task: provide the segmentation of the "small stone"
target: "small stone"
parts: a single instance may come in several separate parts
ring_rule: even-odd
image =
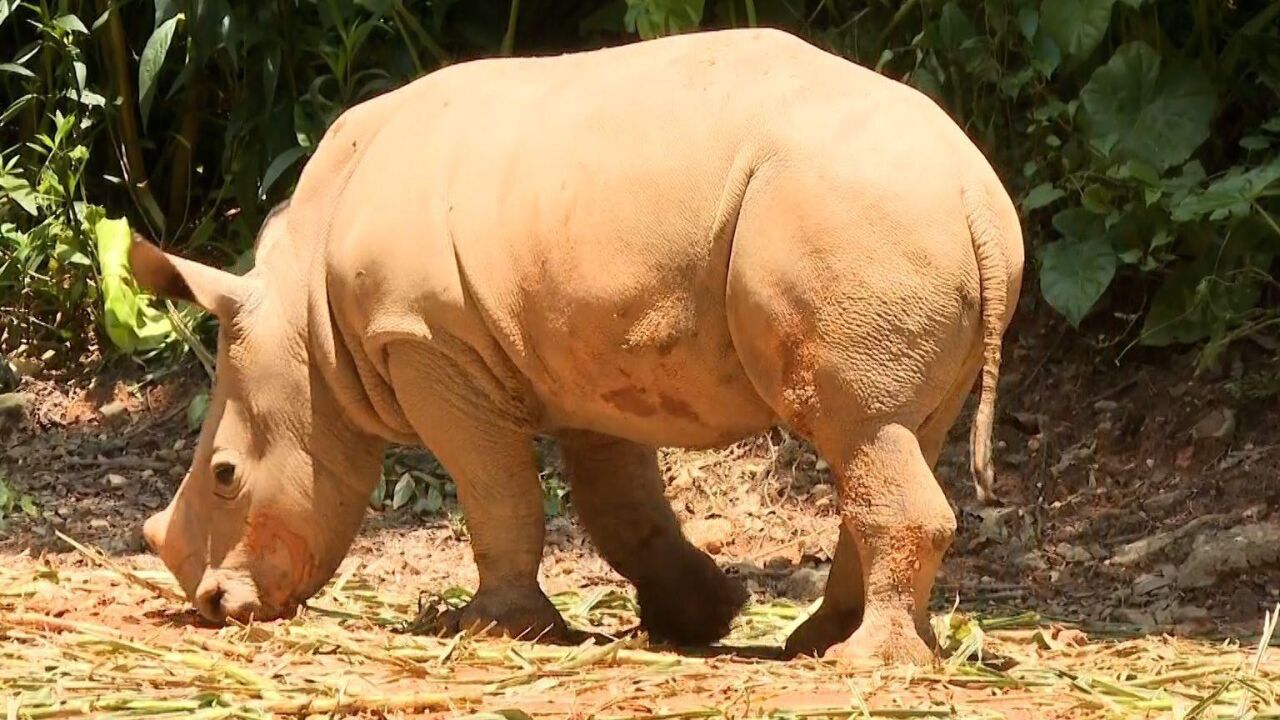
[[[175,452],[179,452],[185,448],[186,442],[185,438],[179,438],[173,443],[172,450]]]
[[[684,533],[691,543],[712,555],[719,554],[732,535],[733,525],[729,520],[722,518],[692,519],[684,525]]]
[[[1147,499],[1142,502],[1143,509],[1150,513],[1161,514],[1168,512],[1181,502],[1187,499],[1192,492],[1193,488],[1189,486],[1183,486],[1167,492],[1161,493]]]
[[[829,469],[829,463],[825,459],[819,458],[815,463],[815,470],[820,472],[825,471]]]
[[[786,596],[793,600],[804,602],[810,602],[823,595],[829,570],[821,570],[809,567],[801,567],[793,572],[787,582],[785,590]]]
[[[810,496],[815,502],[833,497],[834,489],[829,483],[818,483],[811,488],[810,492]]]
[[[1180,605],[1174,608],[1173,616],[1176,621],[1186,623],[1198,622],[1208,620],[1210,617],[1208,610],[1202,607],[1189,605]]]
[[[1092,556],[1085,548],[1067,543],[1063,542],[1058,544],[1055,549],[1055,553],[1062,559],[1067,562],[1089,562],[1093,560]]]
[[[1102,413],[1112,412],[1119,408],[1118,403],[1110,400],[1099,400],[1093,406],[1095,411]]]
[[[1146,573],[1138,577],[1133,584],[1133,592],[1137,595],[1144,595],[1152,593],[1169,586],[1173,583],[1175,577],[1159,572],[1155,573]]]
[[[1234,411],[1229,408],[1220,408],[1205,416],[1201,421],[1196,424],[1192,431],[1193,437],[1197,440],[1211,439],[1228,440],[1233,436],[1236,429],[1236,416]]]
[[[21,378],[34,378],[42,371],[44,365],[40,360],[33,358],[19,356],[12,359],[10,363],[14,372]]]
[[[10,424],[17,425],[22,424],[27,419],[32,399],[31,395],[24,393],[6,393],[0,395],[0,429]]]
[[[127,406],[122,401],[114,401],[104,405],[99,409],[99,413],[103,421],[109,422],[124,418],[127,414]]]
[[[123,475],[113,473],[107,475],[104,482],[110,487],[114,489],[120,489],[125,487],[129,484],[129,480]]]
[[[1157,623],[1153,614],[1144,610],[1135,608],[1122,608],[1116,611],[1116,615],[1121,621],[1138,627],[1144,631],[1155,628]]]
[[[93,518],[89,524],[90,528],[99,531],[108,529],[110,525],[109,521],[104,518]]]
[[[792,564],[791,559],[783,555],[776,555],[766,560],[765,565],[766,570],[774,572],[778,572],[788,569]]]

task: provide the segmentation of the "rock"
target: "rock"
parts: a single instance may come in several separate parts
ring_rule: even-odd
[[[784,571],[792,565],[792,560],[784,555],[776,555],[765,561],[765,570],[773,572],[780,572]]]
[[[1210,586],[1221,576],[1241,573],[1256,568],[1280,564],[1280,522],[1260,522],[1243,525],[1217,532],[1207,532],[1196,539],[1192,552],[1178,571],[1177,584],[1183,588],[1198,588]]]
[[[19,377],[8,360],[0,355],[0,392],[10,392],[17,388],[19,381]]]
[[[110,522],[104,518],[93,518],[89,524],[90,528],[101,531],[110,528]]]
[[[1119,404],[1117,402],[1109,400],[1099,400],[1093,406],[1095,411],[1102,413],[1112,412],[1119,408]]]
[[[1116,611],[1116,615],[1121,621],[1138,627],[1143,631],[1148,631],[1155,628],[1157,624],[1153,614],[1145,610],[1134,608],[1122,608]]]
[[[10,363],[14,372],[21,378],[35,378],[43,369],[43,363],[39,359],[20,356],[11,359]]]
[[[1063,542],[1058,544],[1055,549],[1055,553],[1066,562],[1089,562],[1093,560],[1092,556],[1085,548],[1067,543]]]
[[[1127,566],[1136,565],[1159,553],[1178,540],[1212,524],[1228,518],[1228,514],[1212,514],[1199,517],[1177,528],[1134,541],[1122,546],[1106,561],[1108,565]]]
[[[1173,617],[1177,622],[1186,623],[1193,623],[1210,620],[1210,615],[1207,609],[1198,606],[1184,605],[1179,605],[1174,608],[1173,613]]]
[[[125,487],[129,484],[129,480],[122,475],[113,473],[107,475],[104,481],[107,486],[116,489],[121,489]]]
[[[1177,571],[1170,565],[1165,565],[1155,572],[1142,574],[1134,581],[1133,590],[1135,595],[1145,595],[1153,593],[1170,586],[1175,582]]]
[[[1211,412],[1198,422],[1192,430],[1192,435],[1195,440],[1215,439],[1229,441],[1236,431],[1236,416],[1234,411],[1229,408],[1220,408]]]
[[[719,554],[732,535],[733,525],[729,520],[722,518],[693,519],[684,524],[683,531],[691,543],[712,555]]]
[[[99,408],[99,413],[103,421],[110,422],[118,420],[127,417],[127,406],[122,401],[114,401]]]
[[[810,567],[801,567],[794,571],[787,581],[785,589],[786,596],[791,599],[802,602],[811,602],[824,594],[829,569],[818,569]]]
[[[6,393],[0,395],[0,429],[10,426],[17,426],[25,423],[29,416],[32,395],[24,393]]]
[[[1193,488],[1188,484],[1151,497],[1142,502],[1143,509],[1149,513],[1158,514],[1163,514],[1171,510],[1177,505],[1185,500],[1191,495]]]
[[[813,486],[810,491],[810,498],[816,502],[820,502],[825,499],[830,499],[834,494],[834,488],[829,483],[818,483]]]
[[[1046,570],[1048,566],[1044,558],[1043,554],[1037,551],[1030,551],[1022,553],[1013,559],[1013,564],[1021,570],[1029,572],[1037,572]]]

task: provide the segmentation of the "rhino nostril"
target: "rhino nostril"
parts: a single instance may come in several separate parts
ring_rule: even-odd
[[[196,594],[195,605],[199,614],[208,620],[215,622],[224,622],[226,614],[223,602],[225,595],[225,590],[215,581],[211,583],[202,583]]]

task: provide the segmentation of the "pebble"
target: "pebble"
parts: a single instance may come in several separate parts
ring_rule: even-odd
[[[801,567],[793,572],[787,582],[785,590],[787,597],[794,600],[805,602],[811,602],[824,594],[828,573],[828,569],[821,570],[810,567]]]

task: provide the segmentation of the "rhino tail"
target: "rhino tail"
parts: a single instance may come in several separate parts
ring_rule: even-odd
[[[994,504],[998,502],[993,490],[992,436],[1001,356],[1001,346],[1008,301],[1010,276],[1005,252],[1006,240],[983,183],[966,184],[962,192],[962,200],[978,265],[979,275],[983,355],[978,406],[971,428],[971,471],[978,501],[983,504]]]

